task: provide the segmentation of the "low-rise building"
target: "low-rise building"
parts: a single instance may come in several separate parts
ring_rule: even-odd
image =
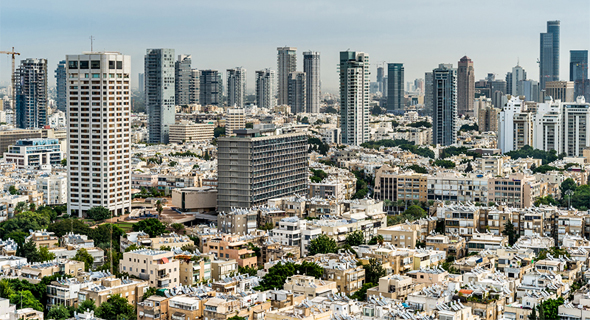
[[[15,144],[8,147],[8,151],[4,153],[4,157],[8,163],[15,163],[18,169],[31,168],[40,169],[51,168],[51,166],[60,165],[63,158],[63,153],[58,139],[26,139],[24,140],[18,140]]]
[[[119,269],[120,273],[126,273],[147,281],[150,287],[165,288],[174,287],[179,284],[179,269],[180,265],[178,260],[174,259],[174,253],[170,251],[163,251],[148,249],[140,249],[123,253],[123,258],[120,262]]]
[[[330,294],[334,294],[338,292],[337,286],[336,282],[332,281],[327,281],[316,279],[312,276],[298,275],[293,275],[287,279],[283,287],[284,290],[291,291],[295,294],[299,295],[303,295],[309,299],[319,296],[327,296]]]
[[[238,236],[222,235],[218,237],[209,238],[203,245],[203,254],[213,254],[216,258],[235,259],[241,267],[257,267],[257,258],[254,251],[249,247],[248,242]]]
[[[217,208],[217,189],[213,187],[188,187],[186,188],[180,188],[172,189],[171,193],[172,199],[172,205],[183,212],[214,212]]]
[[[208,141],[212,140],[214,136],[215,123],[212,121],[204,123],[195,123],[187,121],[181,121],[181,122],[169,126],[170,131],[169,134],[169,142],[179,144],[187,142]]]

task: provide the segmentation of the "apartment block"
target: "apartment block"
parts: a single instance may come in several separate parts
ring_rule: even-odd
[[[518,208],[525,208],[529,207],[533,204],[535,199],[541,195],[541,183],[536,180],[534,176],[528,176],[522,173],[516,173],[503,177],[494,177],[489,179],[489,201]]]
[[[215,125],[213,121],[205,123],[197,123],[186,121],[182,121],[179,123],[173,124],[169,126],[169,143],[175,143],[180,144],[188,142],[211,141],[214,137],[214,133]]]
[[[61,160],[63,157],[64,153],[61,148],[61,145],[58,139],[27,139],[17,141],[15,144],[8,147],[8,152],[4,152],[4,157],[8,163],[15,163],[17,169],[31,168],[38,169],[45,169],[53,167],[51,166],[61,165]]]
[[[248,242],[237,236],[234,236],[225,234],[220,236],[207,239],[203,244],[203,254],[212,254],[218,258],[231,259],[236,261],[240,267],[245,267],[247,266],[257,268],[257,258],[254,251],[250,249]]]
[[[179,273],[180,262],[174,258],[174,253],[170,251],[165,251],[146,249],[140,249],[123,253],[123,258],[120,262],[119,268],[119,272],[126,273],[147,281],[150,287],[165,288],[171,288],[177,286],[180,278]]]
[[[226,113],[227,118],[225,127],[226,131],[226,136],[233,135],[235,130],[241,129],[245,129],[245,113],[243,108],[228,108]]]

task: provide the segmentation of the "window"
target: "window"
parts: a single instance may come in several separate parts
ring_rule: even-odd
[[[91,61],[91,69],[100,69],[100,61],[98,60],[95,60]]]
[[[78,69],[78,61],[69,61],[68,63],[68,67],[71,69]]]
[[[80,69],[89,69],[89,61],[80,61]]]
[[[122,69],[122,61],[117,61],[116,64],[117,65],[117,69]]]
[[[115,69],[116,67],[116,61],[109,61],[109,69]]]

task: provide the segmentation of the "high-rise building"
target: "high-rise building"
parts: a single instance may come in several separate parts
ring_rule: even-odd
[[[200,95],[200,71],[196,69],[192,69],[189,84],[189,104],[198,104],[201,102],[199,101]]]
[[[583,80],[588,79],[588,50],[570,50],[570,71],[569,80],[572,81]]]
[[[22,61],[16,72],[15,76],[16,108],[16,127],[28,129],[44,127],[47,123],[47,105],[48,101],[47,80],[47,59],[27,59]]]
[[[307,113],[320,113],[320,107],[321,92],[320,81],[320,53],[318,52],[307,51],[303,53],[303,70],[306,76],[305,85],[306,83],[306,88],[305,109]]]
[[[178,59],[175,63],[175,101],[176,105],[186,105],[190,104],[190,86],[192,73],[191,66],[191,55],[178,55]]]
[[[377,70],[377,74],[378,92],[379,92],[383,93],[384,89],[383,87],[384,71],[384,67],[378,67]]]
[[[479,132],[498,132],[498,120],[500,109],[494,108],[492,104],[491,98],[484,97],[480,97],[475,100],[475,107],[477,109]]]
[[[200,96],[199,100],[200,104],[204,106],[209,105],[220,105],[220,93],[222,89],[219,82],[221,81],[219,73],[217,70],[202,70],[200,76]]]
[[[296,48],[292,47],[278,47],[278,69],[277,75],[278,79],[277,94],[278,105],[284,105],[288,104],[288,77],[291,72],[295,72],[297,67],[297,63]]]
[[[174,60],[175,54],[175,49],[147,49],[144,60],[145,84],[145,101],[148,114],[148,129],[149,135],[148,139],[149,143],[168,143],[169,130],[169,126],[175,123],[175,64]]]
[[[527,145],[532,146],[533,136],[533,118],[531,114],[532,113],[524,112],[524,102],[517,96],[512,96],[507,102],[500,112],[498,134],[498,148],[504,153],[519,149]]]
[[[508,72],[506,77],[507,89],[506,95],[507,94],[516,96],[520,96],[524,95],[522,85],[522,81],[525,81],[527,79],[526,72],[521,66],[517,64],[518,65],[512,68],[512,72]]]
[[[525,101],[531,101],[540,102],[540,94],[539,85],[538,81],[532,80],[525,80],[521,82],[522,91],[521,96],[525,96]]]
[[[342,140],[343,144],[354,145],[359,145],[369,140],[369,84],[370,80],[369,61],[369,55],[362,52],[344,51],[340,53],[339,75],[340,81],[340,125],[342,132]],[[403,80],[401,85],[403,86]]]
[[[131,64],[130,57],[116,52],[94,52],[89,54],[71,55],[66,56],[68,81],[67,96],[69,127],[67,135],[68,143],[68,214],[81,217],[86,216],[87,210],[101,205],[117,215],[130,211],[131,205],[130,172],[130,154],[131,150],[130,135],[130,86]],[[88,90],[93,87],[108,87],[113,89],[107,90]],[[169,65],[173,65],[172,59]]]
[[[297,114],[306,112],[306,73],[297,71],[289,73],[288,86],[288,104],[291,108],[291,114]]]
[[[459,115],[474,115],[473,109],[475,96],[475,82],[474,65],[472,60],[466,56],[464,56],[458,61],[457,80],[457,111]]]
[[[275,83],[275,71],[268,69],[256,71],[256,102],[259,108],[263,108],[270,109],[275,106],[275,93],[274,89]]]
[[[540,58],[539,62],[540,72],[540,81],[541,89],[545,89],[546,82],[553,81],[559,81],[559,59],[560,37],[560,21],[547,21],[547,33],[540,33]]]
[[[138,90],[140,95],[143,96],[145,93],[145,74],[143,73],[139,73],[138,76]]]
[[[245,129],[245,112],[243,108],[233,108],[231,107],[227,109],[227,116],[225,130],[227,136],[233,135],[234,131],[240,129]]]
[[[447,146],[456,142],[457,130],[457,70],[452,67],[452,64],[439,64],[439,67],[433,70],[433,86],[432,90],[433,96],[433,127],[432,129],[433,143]]]
[[[66,77],[66,64],[65,59],[59,62],[57,67],[55,71],[56,85],[56,109],[65,112],[63,113],[67,112],[66,95],[67,78]]]
[[[545,97],[551,97],[555,100],[560,100],[563,102],[575,102],[574,91],[574,82],[570,81],[550,81],[546,82]]]
[[[246,90],[246,69],[239,67],[231,69],[227,69],[227,78],[228,106],[234,106],[242,108],[244,107],[244,98]]]
[[[425,115],[429,116],[433,116],[433,74],[432,72],[426,72],[425,75],[424,101],[424,111]]]
[[[266,204],[269,199],[308,193],[308,157],[307,136],[303,133],[292,133],[276,135],[266,135],[258,129],[243,129],[234,131],[238,136],[232,137],[218,137],[218,211],[223,212],[230,212],[232,208],[249,208]]]
[[[420,78],[414,80],[414,86],[416,91],[421,95],[425,94],[424,93],[424,79]]]
[[[387,75],[388,79],[388,90],[387,111],[391,113],[398,114],[403,114],[405,105],[404,88],[404,67],[402,63],[387,63],[388,71]]]
[[[585,102],[584,97],[579,97],[576,102],[568,103],[561,103],[561,107],[563,111],[563,125],[562,123],[563,132],[562,136],[563,140],[563,153],[564,153],[571,157],[583,157],[583,150],[590,146],[590,136],[587,129],[590,125],[590,104]]]

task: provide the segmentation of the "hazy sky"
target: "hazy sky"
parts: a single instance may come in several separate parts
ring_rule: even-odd
[[[241,66],[247,69],[248,88],[254,88],[254,71],[269,67],[276,70],[276,46],[292,46],[298,48],[298,70],[302,69],[302,51],[321,51],[321,78],[324,91],[338,92],[338,52],[349,49],[369,53],[373,80],[377,64],[384,61],[405,63],[405,82],[419,78],[442,62],[455,64],[465,54],[475,62],[476,79],[481,79],[490,71],[503,78],[519,60],[530,78],[538,80],[539,33],[546,32],[546,20],[561,20],[560,79],[569,80],[569,50],[590,49],[590,0],[558,1],[535,0],[519,1],[386,0],[380,1],[317,0],[313,1],[221,0],[200,1],[146,0],[50,1],[0,0],[0,50],[8,50],[13,46],[25,57],[48,58],[50,73],[50,85],[54,84],[53,71],[58,61],[65,58],[65,54],[75,54],[90,50],[90,35],[94,35],[94,50],[120,51],[132,56],[133,82],[138,72],[143,72],[143,57],[146,48],[175,48],[177,54],[192,54],[193,68],[225,70],[232,67]],[[0,84],[9,83],[10,59],[5,55],[0,57]]]

